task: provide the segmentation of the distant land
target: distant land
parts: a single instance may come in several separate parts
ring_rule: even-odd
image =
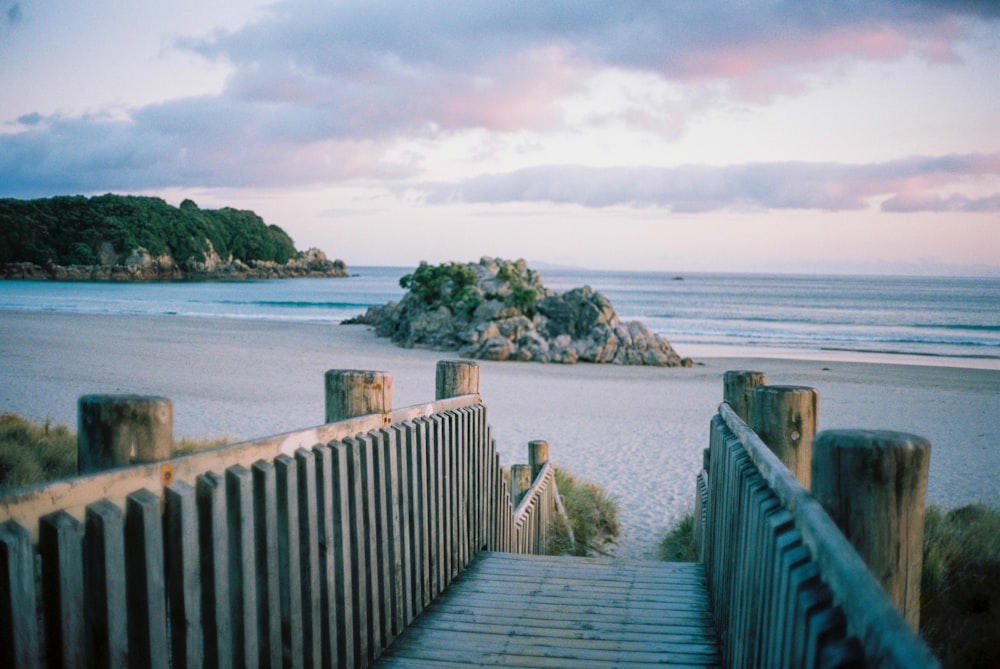
[[[340,260],[329,260],[321,249],[297,250],[290,236],[277,225],[268,225],[253,211],[230,208],[202,209],[188,198],[177,208],[156,197],[108,194],[94,197],[66,196],[29,200],[0,199],[0,279],[28,279],[131,281],[289,278],[300,277],[347,277],[346,264]]]

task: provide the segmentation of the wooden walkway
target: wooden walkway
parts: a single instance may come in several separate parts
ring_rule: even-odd
[[[649,666],[704,667],[719,666],[720,656],[709,607],[706,576],[701,564],[603,560],[579,558],[533,556],[504,553],[482,553],[382,655],[375,667],[424,667],[493,666],[540,667],[638,667]]]

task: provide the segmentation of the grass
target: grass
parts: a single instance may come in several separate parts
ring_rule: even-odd
[[[979,504],[973,504],[949,510],[930,505],[926,512],[921,589],[921,615],[920,634],[945,668],[958,667],[975,669],[1000,666],[996,656],[1000,640],[1000,508]],[[669,530],[658,547],[661,559],[671,561],[693,561],[697,559],[694,538],[694,512],[687,514]]]
[[[73,476],[77,473],[77,436],[68,426],[61,424],[53,425],[49,420],[39,425],[13,413],[0,413],[0,491],[27,486]],[[179,455],[224,445],[233,441],[227,437],[196,439],[183,438],[173,443],[173,454]]]
[[[928,507],[926,516],[921,587],[921,618],[920,633],[945,667],[983,668],[1000,666],[997,656],[997,649],[1000,642],[1000,508],[976,504],[945,511],[935,506]]]
[[[550,528],[547,552],[552,555],[605,556],[609,555],[620,534],[619,511],[616,501],[605,491],[594,483],[579,480],[564,469],[555,468],[556,483],[566,511],[567,520],[557,519]],[[572,542],[569,536],[572,529]]]

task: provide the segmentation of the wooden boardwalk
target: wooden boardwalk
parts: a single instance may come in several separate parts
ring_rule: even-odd
[[[493,553],[482,553],[382,655],[375,667],[432,667],[487,666],[543,667],[636,667],[649,666],[702,667],[719,666],[720,656],[709,606],[706,575],[701,564],[606,560]]]

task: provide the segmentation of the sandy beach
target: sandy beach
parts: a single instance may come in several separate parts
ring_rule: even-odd
[[[845,428],[891,429],[915,433],[932,441],[928,502],[950,507],[979,500],[1000,502],[1000,370],[925,364],[893,364],[859,361],[856,356],[815,353],[816,359],[745,357],[704,356],[678,348],[680,354],[693,356],[698,364],[690,369],[637,368],[589,365],[562,366],[531,363],[481,363],[481,390],[505,466],[526,460],[526,443],[533,439],[548,439],[554,463],[603,486],[620,501],[624,533],[618,555],[650,558],[659,536],[693,504],[694,481],[708,437],[708,424],[722,396],[722,374],[731,368],[766,371],[770,383],[812,386],[820,393],[820,429]],[[446,352],[400,349],[362,327],[174,317],[136,317],[4,312],[0,319],[0,410],[75,426],[77,397],[90,393],[134,393],[166,396],[174,402],[176,436],[229,436],[242,439],[286,432],[323,422],[323,375],[327,369],[378,369],[393,374],[395,407],[432,401],[436,360],[455,357]]]

